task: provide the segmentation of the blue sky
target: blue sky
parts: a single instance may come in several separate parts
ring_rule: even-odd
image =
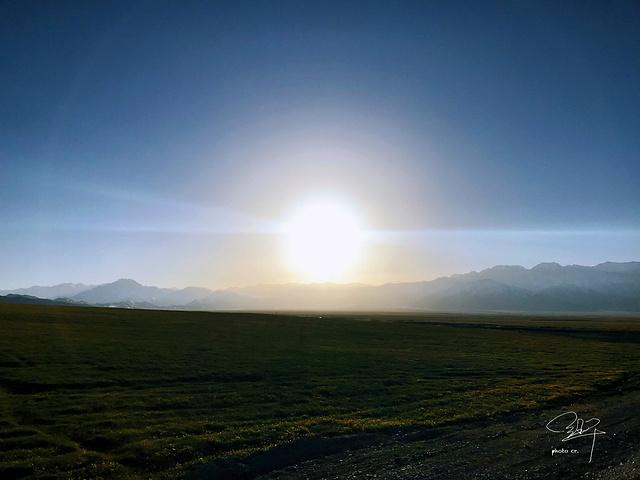
[[[504,264],[531,266],[543,261],[592,265],[600,262],[637,260],[640,242],[640,5],[628,2],[115,2],[15,2],[2,6],[0,37],[2,115],[0,195],[0,289],[65,282],[104,283],[124,276],[160,286],[200,285],[214,288],[306,280],[283,256],[280,229],[293,210],[313,198],[329,198],[355,213],[368,235],[359,261],[342,281],[383,282],[422,280]]]

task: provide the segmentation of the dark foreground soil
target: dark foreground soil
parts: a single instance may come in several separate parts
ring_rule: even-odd
[[[520,414],[462,423],[436,428],[410,429],[327,438],[306,438],[292,444],[279,446],[267,452],[255,454],[243,460],[226,460],[214,462],[187,473],[185,479],[254,479],[259,480],[390,479],[397,480],[452,479],[588,479],[621,480],[640,479],[640,390],[627,390],[623,384],[615,390],[544,409]],[[584,430],[597,423],[592,418],[601,420],[596,428],[605,433],[597,435],[593,445],[593,435],[562,442],[567,433],[553,433],[546,428],[547,424],[558,415],[572,411],[585,421]],[[560,431],[575,417],[568,413],[551,426]],[[552,453],[553,448],[567,453]]]

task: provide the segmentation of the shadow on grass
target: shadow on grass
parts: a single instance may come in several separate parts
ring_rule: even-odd
[[[260,451],[243,458],[224,458],[215,460],[202,466],[196,467],[186,473],[182,478],[186,480],[202,480],[216,478],[223,478],[231,480],[245,480],[280,469],[306,461],[347,450],[362,448],[371,444],[378,435],[371,433],[334,437],[305,437],[291,443],[278,445],[266,451]]]
[[[328,437],[315,436],[302,438],[291,443],[278,445],[266,451],[257,452],[243,458],[224,458],[214,460],[204,465],[193,468],[184,474],[182,480],[207,480],[218,478],[232,480],[246,480],[307,461],[350,450],[355,450],[390,441],[397,435],[407,436],[412,441],[433,439],[445,433],[445,429],[437,428],[422,429],[407,434],[410,429],[404,428],[395,428],[387,431]]]
[[[583,395],[577,394],[553,399],[534,407],[497,414],[483,418],[476,417],[453,419],[433,427],[394,427],[377,431],[331,437],[312,436],[299,439],[291,443],[278,445],[266,451],[257,452],[243,458],[220,458],[200,466],[193,467],[182,476],[180,480],[208,480],[212,479],[247,480],[307,461],[343,452],[394,442],[411,442],[431,440],[445,436],[462,425],[487,426],[498,421],[509,424],[521,421],[522,414],[551,409],[565,405],[569,400],[583,398]],[[589,394],[589,398],[603,398],[637,390],[640,386],[640,374],[629,375],[625,373],[620,378],[602,385],[596,391]]]

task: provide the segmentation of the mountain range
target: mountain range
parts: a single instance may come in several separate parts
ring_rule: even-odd
[[[376,286],[361,284],[298,284],[260,285],[214,291],[199,287],[188,287],[180,290],[141,285],[132,279],[122,279],[101,286],[67,283],[49,287],[37,286],[12,290],[0,291],[0,302],[23,303],[37,303],[35,297],[63,304],[110,306],[129,308],[154,308],[196,310],[276,310],[315,311],[319,310],[384,311],[412,310],[417,311],[605,311],[640,312],[640,262],[613,263],[607,262],[592,267],[576,265],[562,266],[556,263],[542,263],[530,269],[519,266],[496,266],[485,270],[439,278],[431,281],[387,284]]]

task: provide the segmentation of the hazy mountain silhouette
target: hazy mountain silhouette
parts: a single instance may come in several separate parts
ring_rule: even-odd
[[[72,299],[76,301],[82,301],[93,304],[103,304],[129,302],[136,303],[146,303],[152,306],[166,307],[174,305],[185,305],[197,299],[202,298],[213,293],[209,289],[198,287],[190,287],[180,290],[171,289],[152,286],[144,286],[133,280],[129,279],[120,279],[115,282],[101,285],[73,296]]]
[[[0,290],[0,295],[14,294],[38,297],[44,299],[68,298],[95,287],[95,285],[85,285],[81,283],[76,284],[72,283],[63,283],[52,286],[34,286],[27,288],[21,288],[14,290]]]
[[[539,291],[551,287],[562,285],[573,285],[588,288],[601,288],[611,285],[632,281],[634,276],[636,281],[640,280],[640,262],[617,263],[608,262],[592,267],[588,267],[577,265],[572,265],[563,267],[556,263],[542,263],[528,270],[519,266],[498,266],[478,272],[473,272],[462,275],[455,275],[451,277],[468,281],[484,279],[491,279],[502,283],[527,289],[533,291]]]
[[[543,263],[529,269],[519,266],[497,266],[481,271],[441,278],[431,281],[368,286],[360,284],[342,285],[331,284],[291,285],[264,285],[230,290],[264,301],[271,300],[273,308],[296,310],[423,310],[458,311],[640,311],[640,262],[616,263],[608,262],[592,267],[573,265],[563,267],[555,263]]]
[[[360,284],[302,284],[260,285],[214,291],[205,288],[189,287],[181,290],[142,285],[129,278],[87,289],[64,301],[127,308],[176,308],[194,310],[326,310],[391,311],[396,310],[473,311],[615,311],[640,312],[640,262],[615,263],[607,262],[591,267],[577,265],[561,266],[556,263],[542,263],[530,269],[519,266],[497,266],[480,271],[439,278],[432,281],[390,284],[375,286]],[[69,283],[52,287],[35,287],[48,293]]]
[[[8,294],[0,297],[0,303],[21,304],[44,305],[73,306],[81,306],[82,304],[74,302],[68,298],[48,299],[41,298],[29,295],[13,294]]]

